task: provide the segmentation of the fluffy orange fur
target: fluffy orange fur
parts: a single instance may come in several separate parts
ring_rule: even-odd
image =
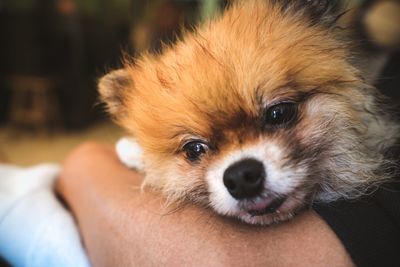
[[[99,84],[100,93],[110,112],[118,123],[128,130],[142,147],[148,163],[146,167],[146,182],[160,189],[173,200],[189,198],[206,204],[207,190],[204,178],[208,165],[234,150],[253,145],[262,140],[274,140],[280,147],[295,150],[294,146],[310,147],[328,138],[330,142],[338,142],[338,153],[346,153],[355,137],[352,131],[364,136],[360,143],[372,144],[385,148],[392,145],[397,128],[384,114],[380,130],[369,125],[379,112],[374,99],[377,91],[364,83],[358,72],[349,62],[349,53],[345,42],[336,37],[334,28],[323,24],[311,23],[307,13],[292,9],[285,10],[275,1],[252,0],[235,3],[221,16],[200,26],[193,32],[187,32],[175,45],[165,48],[161,55],[146,54],[135,61],[127,60],[124,69],[112,72],[103,78]],[[299,111],[301,119],[296,127],[286,134],[283,130],[273,133],[260,132],[256,126],[265,107],[281,100],[292,100],[300,103]],[[181,148],[186,138],[195,136],[218,148],[209,152],[196,167],[188,163]],[[358,183],[368,183],[378,179],[372,168],[359,174],[360,178],[353,189],[359,190]],[[343,195],[347,194],[338,180],[328,182],[327,187],[343,189]],[[382,163],[360,157],[354,164],[361,164],[368,161],[371,166]],[[382,138],[389,135],[387,143],[377,145],[374,140]],[[372,149],[359,146],[353,149],[367,150]],[[370,110],[371,115],[365,115],[365,109]]]
[[[116,117],[117,121],[134,135],[145,150],[168,155],[179,146],[179,134],[189,131],[208,138],[215,122],[204,115],[222,114],[228,115],[221,117],[216,116],[212,119],[231,121],[231,115],[243,112],[251,116],[257,116],[259,111],[255,99],[258,90],[275,97],[279,89],[300,90],[307,90],[323,86],[327,90],[340,83],[360,82],[356,71],[347,61],[347,51],[343,44],[334,39],[323,26],[308,27],[303,18],[295,15],[283,16],[278,6],[272,4],[267,1],[246,1],[245,5],[235,5],[221,17],[202,26],[194,33],[189,33],[175,45],[166,49],[161,55],[146,54],[134,63],[127,62],[126,68],[127,76],[134,82],[123,98],[124,115]],[[107,90],[112,88],[105,88],[101,91]]]

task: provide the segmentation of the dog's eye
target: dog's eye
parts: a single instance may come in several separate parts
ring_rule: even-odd
[[[266,113],[265,118],[265,123],[269,125],[277,126],[285,124],[290,122],[296,117],[297,111],[297,105],[294,103],[281,103],[276,105],[269,108]]]
[[[188,143],[183,146],[183,149],[186,153],[186,158],[191,161],[193,162],[199,160],[202,155],[205,154],[208,148],[208,146],[202,142],[198,141],[193,141]]]

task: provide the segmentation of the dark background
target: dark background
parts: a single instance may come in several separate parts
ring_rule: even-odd
[[[95,120],[102,119],[103,115],[101,108],[95,105],[97,100],[96,85],[96,80],[108,70],[118,67],[123,52],[134,54],[137,50],[134,42],[136,25],[145,25],[149,38],[144,42],[153,50],[157,50],[161,41],[169,42],[181,25],[192,25],[199,19],[199,1],[194,0],[186,1],[98,0],[0,0],[0,124],[8,123],[10,116],[9,112],[13,94],[15,79],[38,77],[51,81],[51,90],[55,90],[61,111],[61,123],[64,129],[77,129],[85,127]]]

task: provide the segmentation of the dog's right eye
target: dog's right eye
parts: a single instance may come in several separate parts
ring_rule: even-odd
[[[274,106],[273,106],[266,111],[265,117],[265,121],[267,125],[274,126],[281,126],[293,121],[297,114],[297,105],[294,103],[281,103]]]
[[[208,148],[208,147],[205,143],[198,141],[193,141],[188,143],[183,146],[183,150],[185,151],[186,155],[186,157],[189,161],[194,162],[200,159],[201,156],[207,152]]]

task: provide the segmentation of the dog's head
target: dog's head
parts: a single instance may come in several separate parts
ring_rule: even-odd
[[[341,197],[354,197],[384,176],[379,171],[384,163],[382,152],[393,143],[398,130],[376,100],[377,91],[363,83],[357,72],[348,62],[348,51],[344,42],[338,40],[333,33],[337,7],[336,1],[268,1],[255,0],[240,2],[231,6],[221,17],[205,24],[159,55],[145,55],[134,63],[127,63],[125,68],[112,72],[101,79],[99,89],[103,100],[116,121],[134,135],[144,151],[147,184],[160,189],[172,200],[190,200],[210,206],[220,214],[238,217],[247,222],[267,224],[286,219],[312,200],[332,200]]]

